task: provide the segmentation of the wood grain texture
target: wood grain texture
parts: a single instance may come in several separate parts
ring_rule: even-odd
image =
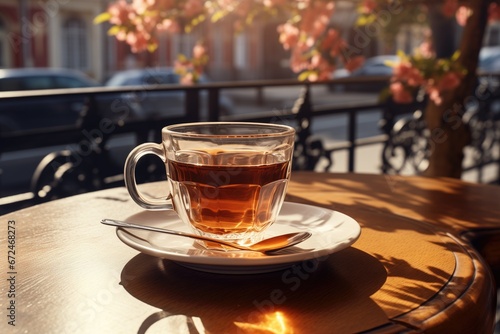
[[[451,183],[446,188],[440,183],[410,178],[408,185],[404,179],[399,180],[399,190],[394,193],[386,183],[385,190],[372,195],[372,190],[384,186],[384,176],[372,177],[363,175],[295,173],[289,189],[289,200],[335,209],[354,217],[362,226],[362,236],[353,246],[325,258],[303,262],[283,271],[265,274],[237,276],[204,273],[185,268],[175,263],[141,254],[120,242],[113,228],[98,223],[103,217],[123,219],[142,211],[129,197],[124,187],[80,195],[29,208],[0,217],[0,245],[7,245],[6,220],[16,220],[16,279],[17,331],[45,333],[145,333],[150,327],[166,332],[185,329],[185,333],[267,333],[255,330],[257,324],[279,319],[284,333],[330,334],[369,331],[376,333],[397,333],[406,331],[447,332],[464,332],[469,329],[484,329],[484,334],[493,328],[494,306],[494,284],[485,263],[470,246],[453,233],[454,228],[440,228],[445,222],[460,221],[459,228],[465,230],[468,225],[461,214],[438,212],[443,203],[433,204],[416,190],[442,192],[444,197],[463,185]],[[475,211],[477,220],[495,224],[492,214],[484,207]],[[144,185],[145,190],[156,195],[166,192],[164,182]],[[0,332],[8,334],[11,329],[4,320],[0,324]],[[5,304],[6,286],[1,285],[2,309]],[[0,265],[3,273],[8,271],[4,260]],[[480,189],[474,189],[473,194],[480,196]]]

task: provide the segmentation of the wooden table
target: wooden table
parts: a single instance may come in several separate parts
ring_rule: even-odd
[[[282,271],[255,275],[225,275],[200,272],[143,254],[125,245],[116,237],[114,229],[98,223],[104,217],[124,219],[142,210],[130,200],[124,187],[80,195],[29,208],[0,217],[1,268],[2,272],[0,332],[69,333],[145,333],[149,328],[160,329],[165,333],[349,333],[366,331],[376,333],[416,332],[439,333],[490,333],[493,329],[496,292],[492,276],[484,260],[460,235],[479,227],[493,230],[500,226],[499,188],[465,183],[453,180],[415,177],[389,177],[380,175],[295,173],[289,188],[288,200],[325,207],[346,213],[357,220],[362,227],[361,236],[353,246],[333,254],[319,263],[304,262]],[[161,193],[163,182],[144,185],[147,191]],[[14,257],[8,258],[8,250],[15,250]]]

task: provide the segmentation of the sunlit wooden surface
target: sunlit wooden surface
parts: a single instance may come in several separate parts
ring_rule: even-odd
[[[294,173],[287,200],[326,207],[349,214],[362,225],[362,236],[353,246],[320,260],[301,263],[283,271],[265,274],[237,276],[203,273],[139,253],[120,242],[113,228],[98,223],[103,218],[124,219],[142,210],[130,200],[124,187],[76,196],[29,208],[0,217],[1,268],[4,277],[15,271],[15,298],[7,297],[10,286],[2,283],[0,301],[3,314],[11,300],[15,301],[15,327],[9,325],[5,315],[0,323],[0,332],[65,333],[315,333],[349,333],[365,331],[385,333],[422,330],[428,333],[487,333],[493,331],[495,292],[492,278],[483,260],[459,235],[480,223],[495,229],[499,224],[498,189],[458,181],[400,177],[391,179],[380,175]],[[9,269],[7,259],[8,221],[15,221],[15,269]],[[145,185],[147,191],[160,195],[165,186],[162,182]]]

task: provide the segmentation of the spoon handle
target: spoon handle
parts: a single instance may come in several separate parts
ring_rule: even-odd
[[[178,231],[150,226],[144,225],[140,225],[118,220],[110,219],[103,219],[100,223],[107,225],[125,228],[131,228],[151,231],[156,232],[163,233],[200,240],[217,243],[226,246],[237,249],[244,250],[253,250],[243,246],[234,243],[228,242],[221,240],[194,234]]]

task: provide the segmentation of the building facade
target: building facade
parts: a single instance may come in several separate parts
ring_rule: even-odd
[[[102,42],[106,37],[102,27],[93,25],[92,19],[105,9],[103,1],[97,0],[86,0],[82,1],[68,0],[0,0],[0,67],[4,68],[27,67],[66,67],[80,70],[99,80],[104,70],[103,56],[105,47]]]

